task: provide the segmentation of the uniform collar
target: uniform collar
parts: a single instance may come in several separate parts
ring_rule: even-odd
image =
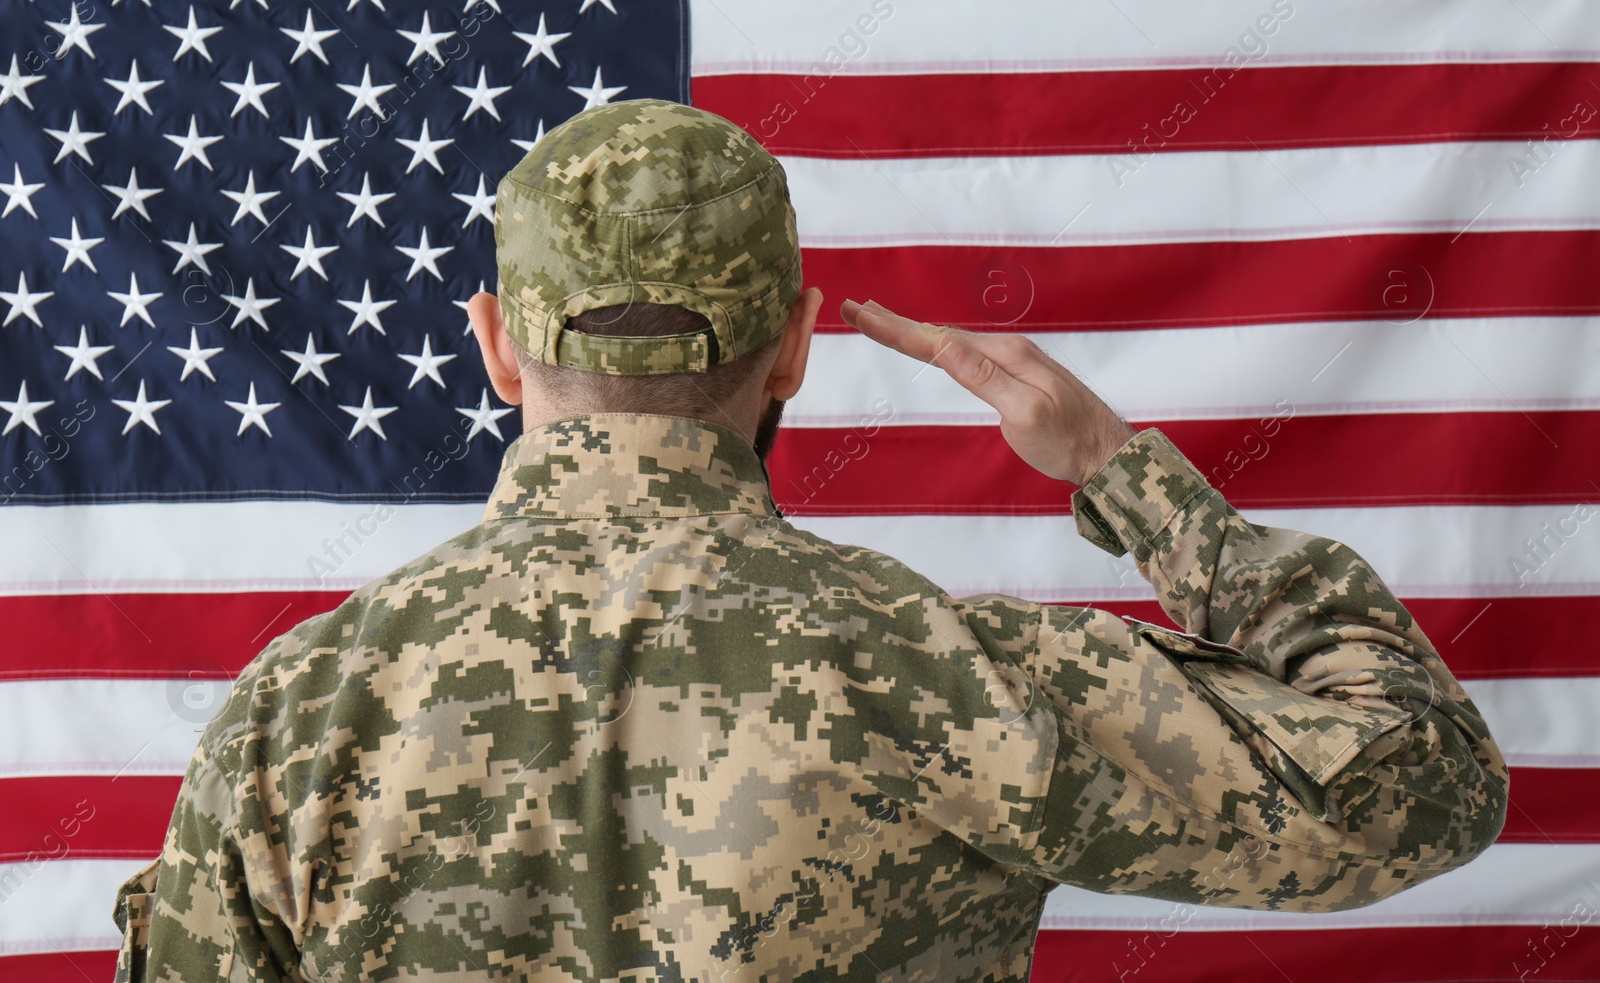
[[[484,520],[519,516],[546,517],[686,516],[735,512],[779,515],[772,501],[766,469],[749,444],[734,429],[685,417],[637,413],[593,413],[554,420],[527,430],[507,448]]]

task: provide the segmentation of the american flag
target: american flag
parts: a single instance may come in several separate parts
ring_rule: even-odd
[[[1360,550],[1405,601],[1486,716],[1512,765],[1511,810],[1502,840],[1471,865],[1373,907],[1320,916],[1210,909],[1057,888],[1044,910],[1033,977],[1053,981],[1600,980],[1600,663],[1587,619],[1600,612],[1600,277],[1600,18],[1581,1],[1471,0],[1445,5],[1224,0],[1197,6],[1108,0],[812,0],[577,0],[540,4],[168,2],[38,0],[6,6],[0,73],[0,557],[0,977],[20,980],[110,976],[114,886],[157,852],[184,764],[233,674],[272,637],[475,521],[517,419],[487,393],[459,305],[495,277],[489,217],[496,180],[544,130],[595,101],[648,96],[690,101],[743,125],[786,164],[811,283],[828,294],[805,389],[791,404],[771,463],[776,499],[797,525],[896,555],[958,595],[992,590],[1163,620],[1148,584],[1076,537],[1064,490],[1015,459],[987,408],[943,377],[872,345],[837,320],[837,300],[874,298],[910,316],[982,330],[1027,332],[1138,424],[1160,426],[1249,519],[1334,537]]]

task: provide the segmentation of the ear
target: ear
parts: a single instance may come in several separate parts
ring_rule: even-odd
[[[777,357],[768,375],[764,389],[778,400],[788,400],[798,392],[804,377],[813,331],[823,299],[821,291],[814,286],[803,291],[794,304],[782,333]]]
[[[502,401],[511,405],[520,405],[523,401],[523,387],[513,343],[505,329],[497,295],[481,291],[468,300],[467,310],[472,329],[479,346],[490,383]]]

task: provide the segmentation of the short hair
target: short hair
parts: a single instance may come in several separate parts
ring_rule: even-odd
[[[710,366],[707,371],[651,375],[614,375],[566,366],[555,366],[542,362],[519,345],[513,345],[521,374],[544,395],[561,406],[580,407],[587,411],[642,412],[710,419],[721,413],[756,372],[769,367],[782,333],[763,345],[728,362]],[[678,305],[635,303],[594,308],[569,318],[565,327],[603,336],[655,336],[680,334],[708,328],[711,322],[702,314]]]

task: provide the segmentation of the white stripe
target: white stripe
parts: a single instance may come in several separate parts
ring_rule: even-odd
[[[1204,5],[1116,3],[1101,0],[1010,0],[1002,6],[955,0],[818,0],[801,4],[774,3],[769,0],[698,0],[691,8],[692,74],[849,72],[862,74],[1200,67],[1219,66],[1229,48],[1237,47],[1249,64],[1400,63],[1422,61],[1593,60],[1600,56],[1600,20],[1585,1],[1454,0],[1448,7],[1386,3],[1381,0],[1334,4],[1261,0],[1212,0]],[[1255,38],[1242,37],[1266,17]]]
[[[1600,409],[1600,375],[1593,358],[1576,358],[1574,352],[1600,352],[1600,317],[1426,319],[1403,325],[1376,320],[1097,332],[1035,332],[1028,335],[1103,396],[1119,413],[1132,420],[1239,419],[1306,414]],[[893,425],[998,425],[999,414],[935,367],[929,367],[853,333],[814,335],[806,383],[785,409],[785,426],[854,426],[876,417]],[[937,323],[940,311],[903,309],[899,313]]]
[[[1047,896],[1040,929],[1139,931],[1228,931],[1381,928],[1471,924],[1518,924],[1543,926],[1571,920],[1580,901],[1592,910],[1600,908],[1600,844],[1532,844],[1506,843],[1491,845],[1482,855],[1457,870],[1442,874],[1371,906],[1346,911],[1310,914],[1185,905],[1154,899],[1097,893],[1062,885]]]
[[[225,680],[70,679],[0,682],[0,778],[58,775],[181,775],[187,768],[207,719],[223,706],[231,684]],[[1600,677],[1471,679],[1462,684],[1482,713],[1507,760],[1517,766],[1600,768],[1600,715],[1592,711],[1600,702]]]
[[[1475,924],[1519,924],[1542,926],[1571,918],[1578,902],[1600,909],[1600,844],[1495,844],[1470,864],[1366,908],[1313,915],[1188,906],[1153,899],[1098,894],[1067,886],[1057,887],[1047,896],[1041,929],[1098,929],[1122,931],[1320,929]],[[119,885],[148,861],[67,859],[38,864],[0,864],[0,883],[20,885],[4,907],[7,916],[0,920],[0,955],[117,949],[120,941],[110,914]]]
[[[482,513],[477,506],[403,506],[336,571],[321,579],[308,569],[308,558],[325,557],[327,540],[371,511],[367,506],[255,501],[204,505],[134,504],[0,508],[0,541],[15,543],[0,567],[0,594],[103,593],[114,604],[118,593],[355,589],[475,524]],[[1245,510],[1250,521],[1327,536],[1355,548],[1401,597],[1560,595],[1600,593],[1600,524],[1568,505],[1363,507]],[[1079,536],[1071,515],[892,515],[796,517],[793,524],[835,542],[870,547],[898,559],[957,596],[994,590],[1042,601],[1085,601],[1151,598],[1154,592],[1134,571],[1127,556],[1115,560]],[[140,612],[123,607],[123,614],[138,627]],[[1530,553],[1535,538],[1544,545]]]
[[[1153,153],[1138,160],[1110,154],[885,159],[784,157],[802,245],[806,248],[938,244],[1069,246],[1194,241],[1343,237],[1375,233],[1582,229],[1600,228],[1600,140],[1573,138],[1542,151],[1549,159],[1531,173],[1514,171],[1512,161],[1526,155],[1526,141],[1342,146],[1295,149]]]

